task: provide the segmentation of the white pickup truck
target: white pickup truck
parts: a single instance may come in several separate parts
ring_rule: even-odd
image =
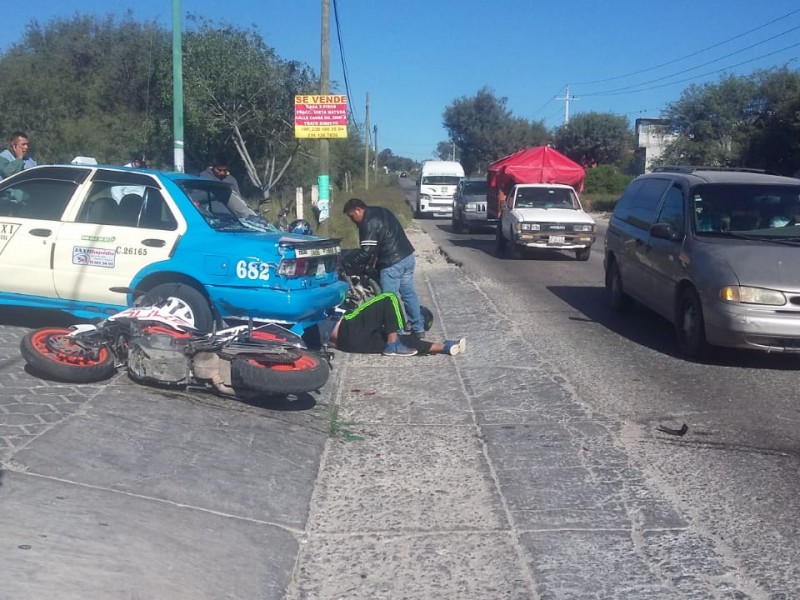
[[[499,256],[508,255],[514,258],[523,258],[526,250],[541,248],[568,250],[574,250],[577,260],[585,261],[589,259],[592,245],[595,239],[595,223],[591,216],[584,212],[577,194],[569,185],[538,183],[535,184],[517,184],[510,191],[501,210],[500,218],[496,230],[496,248]]]

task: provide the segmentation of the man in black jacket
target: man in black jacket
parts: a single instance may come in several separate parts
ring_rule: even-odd
[[[394,293],[400,297],[405,307],[412,333],[421,339],[424,335],[424,321],[421,313],[419,300],[414,285],[415,262],[414,249],[396,216],[386,208],[375,206],[367,206],[361,199],[351,198],[345,203],[343,211],[359,229],[360,249],[347,258],[344,266],[347,270],[357,266],[366,266],[375,258],[375,267],[379,270],[381,291]]]

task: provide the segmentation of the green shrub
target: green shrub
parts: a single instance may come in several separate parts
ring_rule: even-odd
[[[594,168],[590,168],[586,170],[585,185],[585,192],[588,194],[606,194],[619,196],[631,181],[632,177],[621,172],[618,168],[613,165],[601,165]]]
[[[581,195],[581,200],[584,210],[591,212],[612,212],[620,194],[589,194],[585,193]]]

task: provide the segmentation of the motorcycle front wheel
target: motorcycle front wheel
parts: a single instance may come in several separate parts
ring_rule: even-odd
[[[261,361],[253,357],[238,357],[233,359],[231,363],[231,372],[232,386],[236,389],[245,389],[272,395],[296,394],[313,391],[322,387],[328,380],[330,373],[330,369],[327,361],[317,354],[304,350],[300,350],[300,356],[292,363],[278,363]]]
[[[20,342],[20,352],[33,371],[45,378],[70,383],[88,383],[101,381],[109,378],[115,373],[115,361],[113,355],[106,346],[96,349],[88,350],[75,343],[68,335],[71,330],[64,328],[42,328],[27,333]]]

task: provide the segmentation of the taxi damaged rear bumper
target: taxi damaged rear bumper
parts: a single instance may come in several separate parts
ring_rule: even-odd
[[[246,319],[251,318],[257,321],[276,321],[284,323],[310,323],[319,320],[322,312],[343,302],[349,285],[343,281],[337,281],[331,284],[312,288],[291,290],[257,287],[206,286],[206,291],[223,319]]]

